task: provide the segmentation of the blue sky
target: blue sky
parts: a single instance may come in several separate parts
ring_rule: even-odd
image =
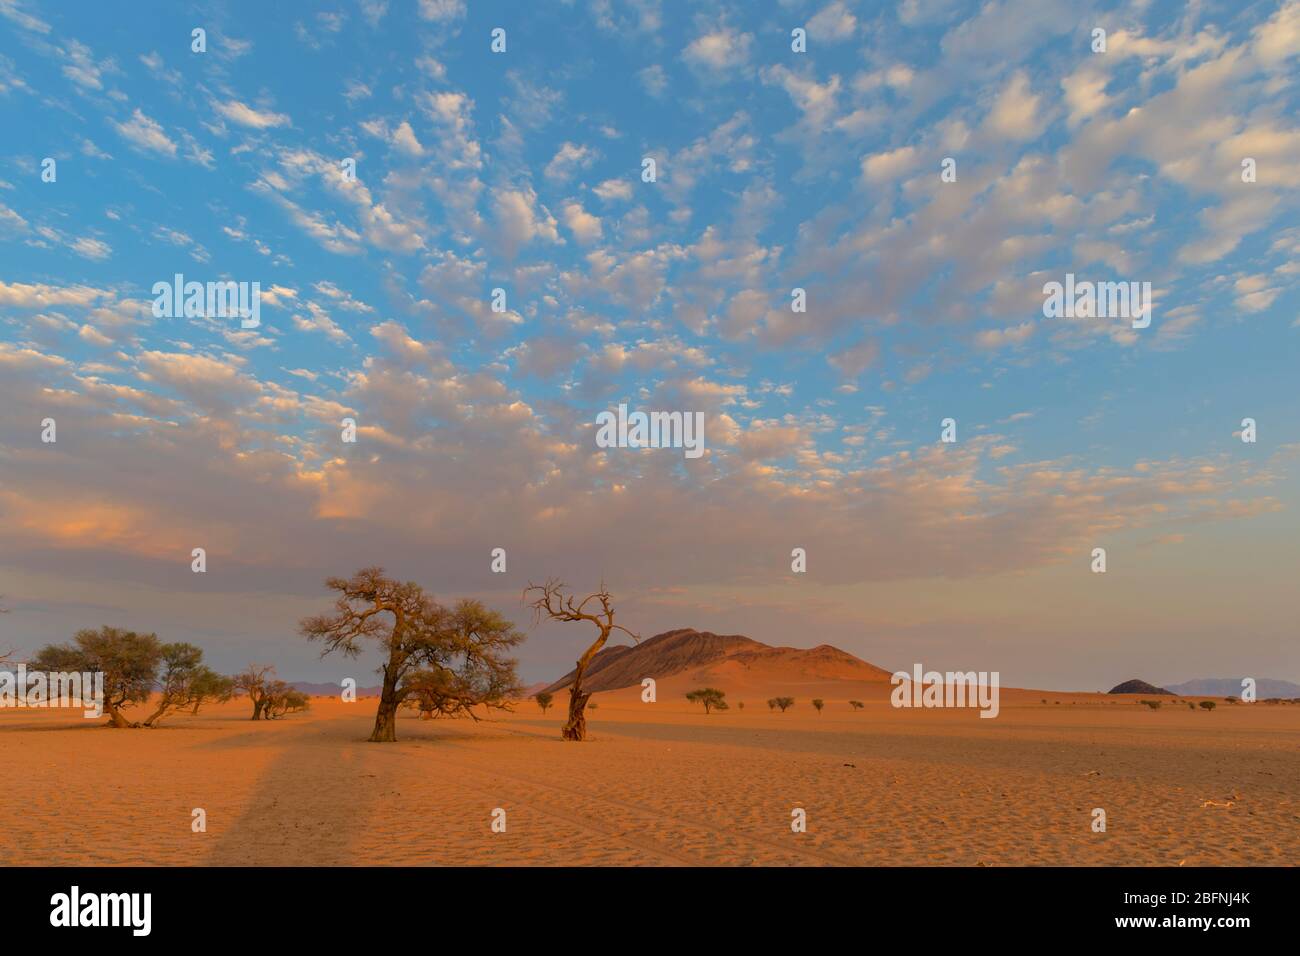
[[[267,659],[295,678],[336,676],[292,631],[323,600],[320,579],[375,561],[444,595],[475,594],[524,620],[516,595],[526,581],[560,573],[580,589],[605,577],[643,633],[693,625],[806,647],[827,640],[889,668],[914,662],[1003,670],[1005,683],[1090,689],[1137,674],[1160,681],[1243,673],[1297,679],[1295,576],[1300,137],[1296,121],[1300,4],[900,3],[665,4],[644,0],[503,4],[438,0],[307,4],[61,4],[0,0],[0,369],[0,578],[10,642],[27,647],[105,622],[201,641],[222,667]],[[594,447],[595,414],[616,405],[705,413],[707,456]],[[1045,319],[1042,286],[1070,271],[1083,280],[1151,282],[1156,300],[1149,329],[1118,319]],[[174,275],[261,283],[261,327],[219,317],[154,318],[150,289]],[[521,652],[530,679],[562,671],[585,635],[542,628]],[[507,548],[508,574],[488,572],[490,548]],[[794,546],[809,550],[808,575],[789,573]],[[209,573],[190,574],[190,549],[209,551]],[[1109,549],[1105,579],[1088,570],[1096,546]],[[358,421],[357,444],[339,442],[342,418]],[[958,442],[938,443],[945,417],[958,420]],[[1239,441],[1242,418],[1258,420],[1259,441]],[[58,421],[58,442],[40,443],[43,418]],[[807,290],[807,312],[790,311],[792,288]],[[793,28],[807,30],[807,53],[791,51]],[[488,308],[496,287],[506,290],[508,313]],[[940,180],[943,159],[956,159],[956,182]],[[191,51],[192,29],[206,30],[206,52]]]

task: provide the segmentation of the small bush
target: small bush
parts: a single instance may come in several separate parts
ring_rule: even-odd
[[[1206,700],[1207,701],[1201,701],[1199,706],[1206,711],[1210,711],[1214,710],[1216,706],[1215,702]]]

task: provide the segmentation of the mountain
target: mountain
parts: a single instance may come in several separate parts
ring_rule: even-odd
[[[1241,678],[1208,678],[1186,681],[1179,684],[1167,685],[1171,692],[1185,696],[1240,697],[1243,689]],[[1259,678],[1256,682],[1256,695],[1258,699],[1273,698],[1293,698],[1300,697],[1300,685],[1289,681]]]
[[[584,689],[592,692],[612,690],[638,685],[647,677],[657,680],[688,672],[701,682],[719,683],[738,679],[753,682],[767,678],[794,682],[837,681],[888,681],[890,673],[829,645],[806,649],[770,646],[741,635],[723,635],[683,628],[662,633],[637,644],[606,647],[593,658],[584,677]],[[574,677],[572,671],[545,689],[553,693],[568,686]]]
[[[1142,694],[1165,695],[1173,696],[1174,692],[1151,684],[1138,679],[1131,679],[1116,686],[1110,690],[1108,694]]]

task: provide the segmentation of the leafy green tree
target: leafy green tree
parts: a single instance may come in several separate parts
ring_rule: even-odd
[[[247,694],[253,707],[251,719],[255,721],[262,719],[268,700],[267,694],[268,686],[274,682],[275,667],[271,665],[258,665],[250,663],[245,671],[235,676],[233,682],[234,692]]]
[[[712,709],[727,710],[728,706],[725,700],[725,692],[714,688],[702,688],[686,693],[686,699],[690,702],[703,704],[707,716]]]
[[[337,651],[352,659],[360,655],[365,641],[375,641],[383,654],[381,694],[370,742],[395,742],[397,710],[404,701],[422,691],[436,695],[443,712],[468,713],[473,706],[508,709],[510,698],[519,695],[515,660],[506,654],[524,639],[508,620],[476,601],[462,600],[452,609],[437,603],[413,582],[400,583],[387,577],[380,566],[361,569],[351,579],[329,578],[325,585],[338,593],[333,613],[305,618],[300,623],[301,634],[326,646],[321,656]]]
[[[545,691],[540,691],[533,696],[544,714],[553,702],[553,695]]]
[[[283,718],[287,714],[307,710],[310,706],[310,697],[283,681],[277,680],[267,684],[264,698],[263,717],[268,720]]]
[[[108,726],[121,728],[139,726],[126,718],[120,711],[125,705],[146,702],[154,686],[164,650],[155,634],[142,634],[105,625],[97,630],[84,629],[76,633],[71,644],[46,646],[39,651],[32,662],[31,669],[52,672],[102,672],[104,676],[104,709],[108,716]]]
[[[156,709],[142,724],[146,727],[153,727],[170,711],[188,707],[195,713],[204,700],[227,698],[233,693],[233,680],[218,674],[202,663],[203,650],[189,643],[169,643],[162,646],[161,675],[158,681],[159,701]]]

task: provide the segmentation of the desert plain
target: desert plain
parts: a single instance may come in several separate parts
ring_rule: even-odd
[[[531,698],[483,720],[424,719],[404,709],[396,743],[367,743],[377,701],[315,697],[309,712],[252,723],[247,700],[237,698],[147,729],[109,729],[72,711],[0,711],[0,762],[16,775],[0,792],[0,820],[14,837],[0,845],[0,865],[771,865],[974,866],[1051,865],[1294,865],[1300,858],[1300,704],[1221,704],[1212,712],[1171,703],[1152,711],[1132,696],[1003,689],[999,717],[984,720],[972,709],[892,709],[888,683],[839,681],[766,687],[753,680],[728,690],[729,711],[708,713],[683,699],[689,680],[661,680],[654,703],[641,702],[640,687],[597,693],[586,743],[560,740],[566,693],[544,714]],[[772,712],[764,701],[778,692],[797,698],[788,713]],[[792,811],[806,810],[807,832],[792,832]],[[1106,832],[1093,832],[1093,809],[1106,810]],[[192,830],[195,808],[205,811],[206,831]],[[505,832],[492,831],[496,809],[505,810]],[[808,703],[814,696],[827,701],[821,714]]]

